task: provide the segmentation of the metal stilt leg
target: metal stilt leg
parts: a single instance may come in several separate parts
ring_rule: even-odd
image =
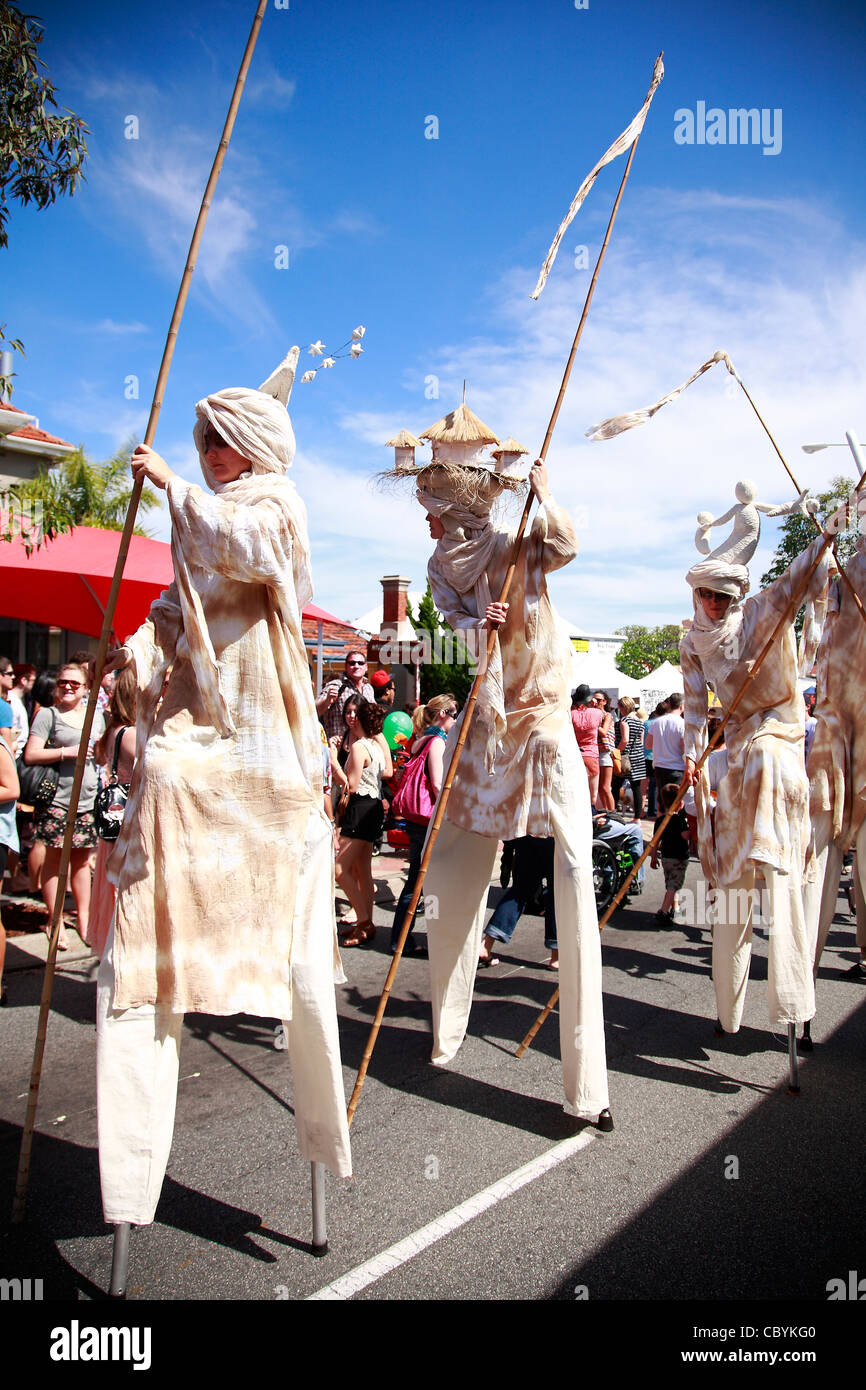
[[[800,1094],[799,1075],[799,1069],[797,1049],[796,1024],[791,1023],[787,1024],[788,1040],[789,1074],[789,1083],[788,1088],[789,1094],[796,1095]]]
[[[813,1051],[814,1044],[811,1035],[811,1021],[805,1021],[803,1024],[803,1030],[798,1049],[802,1052],[809,1052]]]
[[[109,1298],[121,1300],[126,1299],[126,1293],[128,1274],[130,1227],[130,1223],[117,1223],[115,1227],[110,1284],[109,1289]]]
[[[325,1173],[324,1164],[314,1161],[311,1165],[312,1199],[312,1238],[311,1253],[316,1256],[325,1256],[328,1252],[325,1185]]]

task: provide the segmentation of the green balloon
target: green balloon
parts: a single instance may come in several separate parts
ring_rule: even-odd
[[[413,727],[411,717],[403,711],[395,711],[386,716],[383,727],[383,732],[389,748],[393,751],[411,735]]]

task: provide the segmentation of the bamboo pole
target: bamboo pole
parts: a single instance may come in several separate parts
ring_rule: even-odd
[[[352,1123],[399,963],[421,895],[426,874],[445,811],[453,782],[471,724],[480,688],[497,640],[497,627],[489,631],[484,660],[480,663],[464,711],[460,732],[429,830],[414,891],[405,914],[396,948],[385,981],[348,1107],[348,1124]],[[539,456],[544,461],[561,408],[597,281],[632,164],[638,141],[639,134],[632,144],[604,237]],[[497,602],[506,603],[518,561],[534,495],[529,491],[513,545],[511,557]]]
[[[12,1223],[20,1223],[24,1217],[32,1145],[66,884],[71,855],[73,831],[85,769],[88,745],[124,567],[127,556],[144,479],[142,475],[135,481],[127,512],[94,665],[93,680],[85,713],[64,835],[43,985],[25,1122],[23,1130],[12,1215]],[[224,126],[197,217],[163,352],[143,442],[150,447],[154,439],[179,328],[213,196],[232,133],[245,82],[268,1],[259,0],[228,110]]]
[[[699,772],[720,738],[731,716],[736,710],[784,627],[792,622],[802,602],[811,577],[817,569],[826,550],[833,543],[833,536],[822,532],[826,536],[817,557],[810,567],[794,598],[780,618],[712,738],[695,765],[695,773]],[[632,867],[615,896],[599,921],[599,931],[603,929],[621,901],[638,871],[657,845],[667,824],[680,805],[689,785],[683,778],[676,797],[641,856]],[[558,986],[515,1052],[521,1059],[558,1001],[560,991]],[[866,479],[865,474],[855,493]]]

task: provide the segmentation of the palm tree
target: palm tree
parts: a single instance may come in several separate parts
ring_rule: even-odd
[[[41,512],[40,534],[34,539],[35,549],[44,541],[80,526],[122,531],[132,491],[128,459],[136,444],[135,439],[126,442],[113,457],[99,465],[88,459],[82,445],[53,469],[44,468],[33,478],[15,486],[11,491],[22,503],[38,504]],[[147,511],[158,505],[158,494],[146,485],[141,492],[138,511]],[[16,533],[8,522],[1,539],[11,540]],[[135,525],[135,535],[149,534],[141,525]]]

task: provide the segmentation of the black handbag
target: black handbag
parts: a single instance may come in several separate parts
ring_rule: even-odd
[[[117,778],[117,769],[121,740],[129,725],[119,730],[115,740],[112,768],[109,780],[97,793],[94,804],[94,817],[96,833],[103,840],[112,842],[117,839],[121,828],[128,798],[129,785],[120,783]]]
[[[19,802],[27,806],[32,806],[36,812],[45,811],[54,800],[59,783],[59,772],[57,764],[45,765],[33,765],[25,763],[23,750],[16,763],[19,780]],[[56,725],[56,715],[52,707],[51,716],[51,728],[45,747],[53,747],[53,741]]]

